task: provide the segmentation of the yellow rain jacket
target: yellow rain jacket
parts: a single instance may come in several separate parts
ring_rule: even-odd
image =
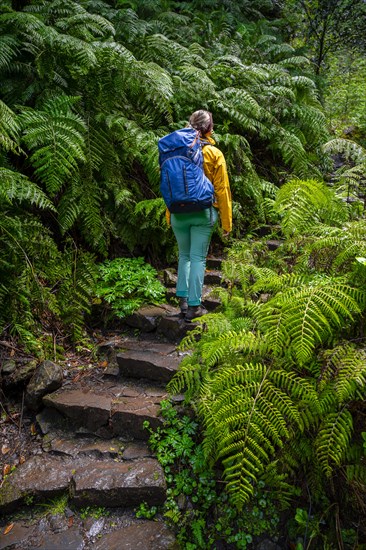
[[[213,204],[219,211],[222,229],[226,232],[232,231],[232,201],[226,163],[223,153],[216,146],[213,137],[205,136],[203,140],[203,146],[204,170],[205,174],[212,183],[215,191],[215,201]],[[168,225],[170,225],[170,213],[167,209],[166,216]]]

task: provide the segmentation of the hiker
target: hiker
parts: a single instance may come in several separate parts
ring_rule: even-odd
[[[171,225],[177,241],[179,251],[178,274],[176,289],[176,295],[179,299],[181,312],[187,322],[208,313],[201,303],[202,290],[206,264],[206,258],[212,234],[220,214],[221,225],[225,236],[229,234],[232,228],[232,206],[231,195],[225,159],[223,154],[218,148],[214,146],[215,142],[211,136],[213,129],[213,121],[211,112],[199,110],[190,115],[188,127],[195,130],[199,143],[199,154],[203,155],[203,167],[204,173],[199,169],[204,179],[208,178],[207,185],[211,187],[211,196],[209,202],[201,201],[202,209],[184,212],[168,206],[167,215],[167,222]],[[189,166],[184,169],[184,184],[186,187],[186,171],[192,167],[192,162],[188,162]],[[169,182],[169,173],[168,180],[170,194],[175,182]],[[206,203],[211,206],[205,207]]]

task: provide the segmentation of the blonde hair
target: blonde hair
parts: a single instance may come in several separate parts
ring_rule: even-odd
[[[190,116],[189,121],[190,126],[199,131],[201,135],[204,135],[210,131],[213,127],[213,123],[212,114],[204,109],[196,111]]]

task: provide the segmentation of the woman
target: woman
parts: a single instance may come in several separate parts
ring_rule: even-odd
[[[215,192],[215,201],[212,207],[196,212],[191,213],[167,214],[177,241],[179,250],[178,275],[176,290],[176,295],[180,300],[180,309],[186,321],[190,322],[195,318],[203,315],[208,312],[201,304],[201,299],[206,263],[206,258],[212,233],[220,215],[221,225],[226,237],[232,229],[232,206],[231,195],[225,159],[221,151],[214,146],[215,142],[211,136],[213,129],[213,121],[211,112],[203,110],[198,110],[189,117],[189,125],[199,132],[203,149],[204,165],[204,172],[213,185]]]

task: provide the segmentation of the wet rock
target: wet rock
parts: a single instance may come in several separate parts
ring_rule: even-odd
[[[65,516],[63,514],[61,515],[52,515],[48,517],[48,521],[49,525],[54,533],[62,532],[68,528],[68,524]]]
[[[34,456],[17,468],[5,481],[0,490],[0,511],[8,512],[14,509],[17,505],[21,503],[24,497],[28,495],[32,495],[37,499],[49,499],[67,490],[76,464],[72,461],[58,457],[44,456]]]
[[[209,270],[212,269],[220,270],[222,266],[222,262],[225,260],[223,258],[208,256],[206,260],[206,265]]]
[[[117,458],[122,453],[123,447],[123,443],[118,440],[104,440],[78,437],[74,438],[67,438],[61,435],[52,439],[47,446],[47,450],[59,454],[64,454],[73,457],[81,456],[100,458]]]
[[[77,527],[72,527],[60,533],[47,535],[47,540],[43,541],[40,546],[37,546],[37,550],[57,550],[55,549],[64,550],[82,550],[86,547],[82,536]]]
[[[221,303],[220,298],[213,296],[213,287],[211,286],[204,285],[202,291],[202,303],[208,311],[213,311],[219,307]],[[175,291],[171,291],[167,290],[167,297],[168,301],[176,300]],[[161,332],[160,324],[157,331]]]
[[[48,408],[44,408],[36,417],[37,422],[41,430],[42,434],[45,435],[54,430],[66,428],[67,422],[64,416],[59,413],[56,409]]]
[[[114,507],[126,507],[133,506],[145,501],[151,506],[164,503],[166,486],[163,470],[157,460],[148,458],[129,462],[117,462],[97,461],[91,462],[77,469],[73,477],[71,495],[75,504],[79,506],[86,506],[90,505]]]
[[[219,298],[214,297],[209,294],[206,297],[203,293],[202,298],[202,305],[210,312],[215,311],[221,304],[221,302]]]
[[[9,375],[4,378],[3,383],[5,388],[13,388],[18,386],[22,386],[28,382],[32,378],[33,374],[36,369],[38,362],[37,360],[32,360],[25,363],[18,364],[16,369]]]
[[[11,360],[5,360],[0,369],[2,374],[4,375],[8,375],[12,373],[16,370],[16,363],[15,361],[10,359]]]
[[[63,371],[62,367],[50,361],[46,360],[41,363],[36,369],[27,387],[25,397],[25,403],[28,408],[32,410],[38,410],[42,405],[42,397],[52,392],[61,387],[63,378]]]
[[[273,251],[280,247],[283,243],[282,241],[278,240],[269,240],[267,241],[266,242],[267,246],[270,251]]]
[[[26,525],[26,524],[15,522],[12,528],[9,533],[5,535],[1,532],[0,541],[0,550],[10,549],[15,548],[22,548],[33,535],[35,531],[35,527]]]
[[[105,535],[95,543],[94,550],[104,550],[108,548],[108,550],[178,550],[179,546],[170,530],[163,524],[159,522],[149,522],[139,522]]]
[[[122,397],[113,401],[112,406],[112,411],[111,424],[113,435],[121,435],[138,439],[145,440],[149,439],[149,434],[148,430],[144,428],[143,424],[146,420],[154,430],[162,424],[162,419],[158,417],[160,410],[159,398],[148,398],[143,396],[139,397]]]
[[[125,318],[125,323],[131,327],[139,329],[144,332],[150,332],[155,330],[159,324],[161,319],[167,315],[172,315],[178,311],[172,307],[168,305],[162,306],[147,306],[141,308],[133,314]]]
[[[85,534],[88,538],[92,538],[96,536],[102,531],[104,526],[105,520],[104,518],[99,518],[98,520],[94,521],[88,530],[89,531]]]
[[[127,350],[126,352],[117,354],[116,358],[120,369],[120,373],[124,376],[138,378],[143,378],[165,382],[169,382],[177,370],[181,359],[176,355],[168,355],[161,353],[161,354],[150,351]]]
[[[167,288],[175,287],[176,285],[177,279],[177,275],[175,270],[169,269],[165,269],[163,272],[163,277],[164,283]]]
[[[204,278],[204,284],[207,285],[211,285],[224,286],[223,284],[223,280],[222,273],[219,271],[213,270],[211,271],[206,271]]]
[[[176,342],[182,339],[188,332],[194,328],[194,325],[185,322],[184,319],[176,315],[162,318],[157,329],[157,332],[162,335],[169,340]]]
[[[75,426],[82,426],[91,432],[95,432],[99,428],[108,424],[110,413],[110,409],[111,397],[104,395],[98,395],[90,391],[77,390],[61,391],[48,395],[43,398],[43,402],[46,406],[54,408],[68,418],[72,420]]]
[[[153,455],[146,443],[138,441],[126,444],[122,452],[122,458],[125,460],[130,460],[140,458],[152,457]]]

